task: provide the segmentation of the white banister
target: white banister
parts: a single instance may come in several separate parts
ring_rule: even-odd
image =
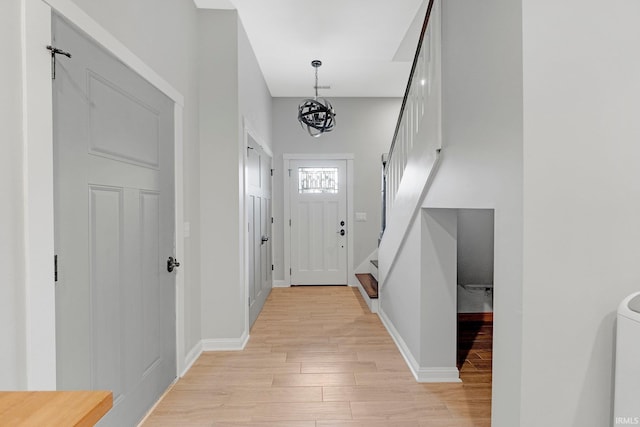
[[[394,203],[408,163],[412,157],[419,155],[416,151],[430,150],[435,151],[441,148],[440,141],[425,136],[424,128],[426,124],[425,116],[429,110],[429,105],[440,104],[440,90],[434,90],[434,84],[439,86],[439,73],[435,73],[440,64],[439,48],[440,38],[440,29],[439,0],[430,0],[424,22],[422,31],[401,109],[396,129],[389,152],[384,172],[386,180],[385,197],[386,210],[385,214],[387,225],[393,216]],[[438,81],[434,81],[435,76]]]

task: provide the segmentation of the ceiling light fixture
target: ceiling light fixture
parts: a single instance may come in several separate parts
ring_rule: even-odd
[[[324,133],[332,131],[335,125],[335,113],[331,104],[327,99],[318,97],[318,69],[323,63],[319,60],[314,60],[310,63],[315,69],[315,95],[314,99],[306,99],[298,106],[298,119],[302,127],[306,129],[311,136],[318,137]]]

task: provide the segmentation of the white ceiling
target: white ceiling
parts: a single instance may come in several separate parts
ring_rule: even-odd
[[[324,64],[319,70],[319,85],[332,87],[328,90],[320,89],[320,96],[331,97],[403,97],[427,4],[425,0],[195,0],[197,7],[213,9],[237,9],[272,95],[276,97],[295,97],[314,96],[314,70],[310,64],[313,59],[320,59]]]

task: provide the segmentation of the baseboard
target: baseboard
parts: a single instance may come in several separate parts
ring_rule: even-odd
[[[238,351],[244,349],[249,339],[249,334],[245,332],[241,337],[237,338],[208,339],[201,340],[202,347],[202,351]]]
[[[235,339],[207,339],[199,341],[187,354],[185,357],[184,365],[185,367],[179,377],[183,377],[193,365],[203,351],[236,351],[244,349],[249,339],[249,335],[246,332],[242,337]]]
[[[283,280],[274,280],[272,286],[274,288],[285,288],[290,287],[290,284]]]
[[[410,370],[417,382],[424,383],[434,382],[445,383],[456,383],[461,382],[458,369],[455,367],[433,367],[429,368],[421,367],[410,351],[408,347],[384,311],[380,308],[378,311],[378,316],[394,341]]]
[[[180,378],[184,376],[202,353],[203,347],[202,341],[199,341],[188,353],[185,357],[184,365],[185,367],[183,371],[180,375]]]
[[[456,367],[452,368],[448,367],[435,367],[431,368],[420,368],[414,375],[419,383],[458,383],[462,382],[459,376],[459,371]]]

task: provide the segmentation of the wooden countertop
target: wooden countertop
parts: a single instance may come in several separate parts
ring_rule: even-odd
[[[19,392],[0,392],[0,426],[39,426],[61,427],[76,426],[80,427],[93,426],[112,408],[112,393],[108,391],[43,391]]]

